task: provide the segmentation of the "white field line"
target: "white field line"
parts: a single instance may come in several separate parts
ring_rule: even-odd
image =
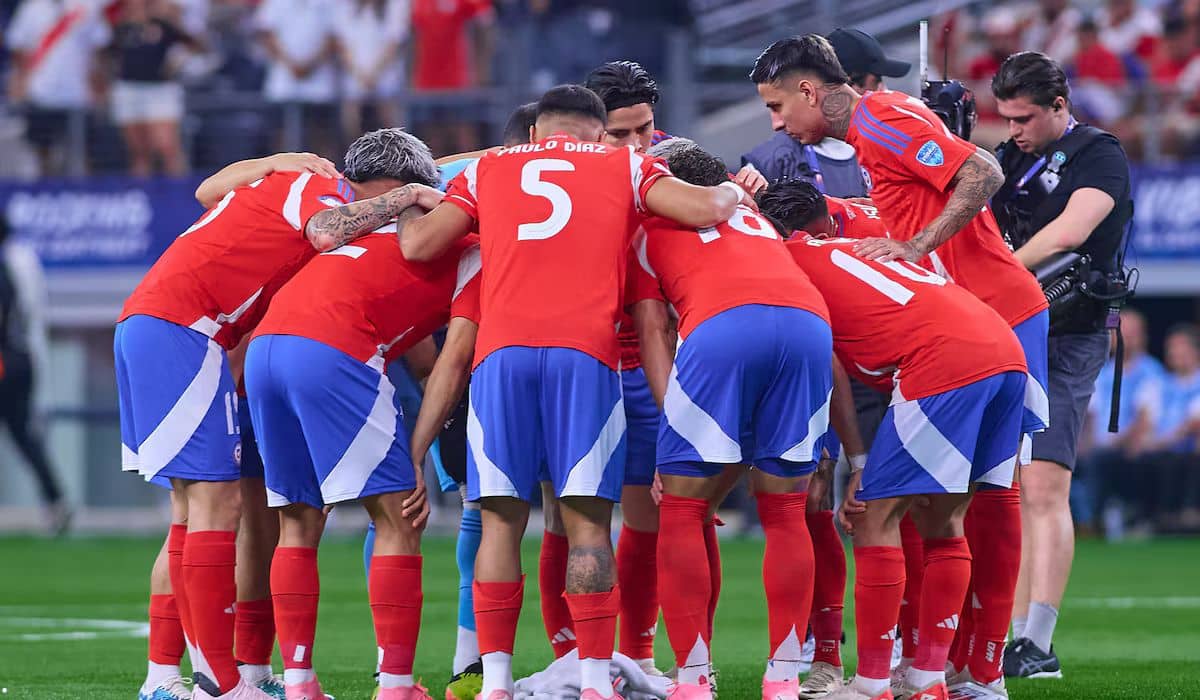
[[[149,623],[125,620],[77,618],[29,617],[0,617],[0,640],[45,641],[92,640],[102,638],[143,638],[149,635]],[[20,632],[27,629],[48,630],[36,632]]]
[[[1064,603],[1064,608],[1121,609],[1195,609],[1200,608],[1200,597],[1192,596],[1140,597],[1079,597],[1073,598],[1068,595]]]

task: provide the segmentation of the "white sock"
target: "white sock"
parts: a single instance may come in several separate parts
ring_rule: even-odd
[[[890,678],[876,679],[868,678],[861,675],[856,675],[853,681],[853,686],[859,690],[873,697],[881,693],[890,687]]]
[[[411,674],[390,674],[381,672],[379,676],[379,684],[381,688],[395,688],[412,687],[414,684],[414,676]]]
[[[614,692],[610,672],[610,659],[583,658],[580,662],[581,680],[580,692],[590,689],[597,691],[604,697],[609,697]]]
[[[271,665],[260,665],[240,664],[238,667],[239,673],[246,682],[251,685],[257,685],[271,677],[273,672]]]
[[[657,669],[654,658],[644,658],[642,659],[634,659],[635,662],[642,671],[648,674],[653,674],[657,672]]]
[[[1044,652],[1049,653],[1058,616],[1058,609],[1045,603],[1032,602],[1029,607],[1027,623],[1024,630],[1024,636],[1030,639],[1040,649]]]
[[[946,677],[944,669],[936,671],[930,671],[919,669],[914,666],[909,668],[906,673],[905,681],[908,686],[914,689],[923,689],[940,682],[944,682]]]
[[[764,681],[776,682],[797,679],[799,673],[800,659],[802,655],[803,643],[799,637],[794,625],[789,633],[781,642],[768,661],[764,675]]]
[[[285,669],[283,676],[285,685],[296,685],[308,682],[316,678],[315,673],[311,667],[306,669]]]
[[[454,658],[452,664],[452,673],[457,674],[462,672],[469,666],[480,659],[477,632],[460,626],[457,629],[457,637]]]
[[[700,683],[700,679],[707,677],[710,673],[710,657],[708,648],[699,634],[683,665],[677,672],[677,683],[695,685]]]
[[[514,686],[512,675],[512,655],[504,652],[491,652],[482,655],[482,661],[484,672],[483,676],[482,697],[487,698],[493,691],[500,690],[513,692]]]
[[[1026,635],[1024,634],[1027,624],[1028,617],[1014,617],[1012,621],[1012,633],[1013,639],[1020,639]]]
[[[158,687],[164,682],[172,678],[181,676],[179,665],[165,665],[152,662],[148,662],[148,669],[146,679],[142,689],[151,690]]]
[[[798,678],[800,665],[799,661],[790,661],[768,660],[763,678],[764,681],[776,682],[789,680]]]

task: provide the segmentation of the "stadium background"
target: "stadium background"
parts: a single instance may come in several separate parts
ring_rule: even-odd
[[[881,38],[890,56],[917,62],[916,21],[932,17],[932,75],[942,74],[944,50],[952,77],[968,80],[981,98],[977,143],[992,148],[1004,132],[987,105],[987,82],[999,58],[1022,47],[1046,50],[1069,66],[1080,116],[1120,134],[1135,163],[1136,226],[1128,261],[1141,271],[1135,306],[1148,317],[1150,353],[1162,358],[1164,337],[1171,324],[1200,319],[1200,4],[1195,0],[991,3],[884,0],[474,0],[474,11],[451,27],[412,22],[409,11],[422,0],[383,0],[379,16],[390,18],[375,51],[396,49],[394,90],[382,100],[364,99],[364,126],[393,115],[442,154],[496,143],[508,111],[554,83],[576,81],[602,60],[638,59],[658,78],[665,98],[656,111],[659,127],[695,138],[736,169],[741,154],[771,135],[768,118],[745,74],[761,47],[784,35],[856,26]],[[160,252],[201,213],[191,194],[201,178],[228,162],[281,150],[312,150],[337,160],[355,120],[335,44],[327,60],[331,89],[311,103],[266,88],[271,66],[263,31],[304,32],[331,42],[358,0],[283,0],[288,11],[263,20],[274,0],[155,0],[151,9],[170,13],[205,46],[198,52],[173,49],[167,60],[186,105],[177,132],[184,165],[135,174],[124,136],[110,110],[116,56],[102,44],[76,58],[86,67],[86,92],[53,125],[33,117],[13,86],[17,72],[9,50],[22,42],[12,20],[24,3],[57,13],[78,0],[0,0],[0,69],[11,87],[0,100],[0,205],[19,239],[36,249],[45,268],[45,302],[39,306],[48,336],[36,404],[78,533],[159,536],[168,517],[164,495],[116,472],[120,453],[112,356],[112,324],[122,301]],[[1192,512],[1138,512],[1160,488],[1154,460],[1137,456],[1118,484],[1104,484],[1083,465],[1075,504],[1083,536],[1106,533],[1111,539],[1172,536],[1155,544],[1084,544],[1068,598],[1063,661],[1118,688],[1155,676],[1153,697],[1194,697],[1169,680],[1182,663],[1197,671],[1200,601],[1193,586],[1200,519]],[[84,669],[109,684],[133,687],[142,640],[84,626],[55,631],[29,627],[29,619],[141,620],[144,613],[144,572],[156,545],[149,539],[88,539],[50,546],[19,536],[44,530],[34,482],[5,437],[0,442],[0,638],[0,685],[37,678],[19,697],[83,697],[82,684],[52,693],[61,671],[44,652],[76,640],[106,640]],[[322,635],[355,641],[346,648],[326,644],[327,658],[350,664],[355,654],[371,656],[361,573],[355,567],[354,540],[341,540],[322,555],[340,567],[323,608]],[[755,541],[731,545],[726,570],[730,596],[753,601],[747,610],[722,612],[722,621],[746,632],[716,643],[715,659],[758,661],[757,632],[762,616]],[[435,34],[443,51],[460,41],[468,59],[460,70],[443,58],[420,66],[423,33]],[[446,618],[445,630],[422,630],[431,648],[451,629],[450,589],[426,613]],[[1051,691],[1029,689],[1028,697],[1074,697],[1076,691],[1115,697],[1100,685],[1067,685]],[[455,498],[435,513],[433,532],[448,535],[458,519]],[[534,670],[547,654],[526,619],[521,638],[537,651],[517,670]],[[1184,448],[1187,483],[1200,484],[1200,459],[1191,443]],[[105,570],[95,584],[81,587],[71,576],[77,564]],[[452,544],[435,538],[430,548],[449,573]],[[335,517],[339,529],[351,535],[366,521],[351,513]],[[441,672],[444,655],[424,649],[417,665]],[[1067,6],[1062,25],[1048,26],[1042,8]],[[889,87],[917,93],[916,71]],[[1137,664],[1116,672],[1134,644]],[[115,16],[114,3],[83,0]]]

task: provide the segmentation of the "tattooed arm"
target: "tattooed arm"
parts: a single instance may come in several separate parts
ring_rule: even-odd
[[[317,251],[327,251],[374,230],[394,219],[403,211],[412,206],[435,207],[442,195],[436,190],[419,184],[409,184],[391,190],[381,195],[320,211],[310,218],[305,228],[305,235]]]

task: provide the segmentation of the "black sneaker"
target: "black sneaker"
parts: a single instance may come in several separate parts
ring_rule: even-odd
[[[1044,652],[1028,638],[1020,638],[1011,642],[1006,646],[1003,659],[1003,671],[1005,676],[1011,678],[1063,678],[1059,661],[1052,646],[1049,653]]]

